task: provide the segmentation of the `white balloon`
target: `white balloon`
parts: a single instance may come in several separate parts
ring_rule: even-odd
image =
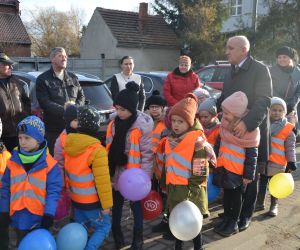
[[[169,219],[169,226],[172,233],[177,239],[184,241],[188,241],[194,239],[200,232],[202,227],[203,217],[199,209],[193,202],[189,201],[183,201],[175,206],[171,212]]]

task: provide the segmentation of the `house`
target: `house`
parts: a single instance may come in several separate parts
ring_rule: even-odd
[[[94,12],[81,40],[80,51],[80,57],[84,59],[96,59],[103,58],[107,63],[111,59],[121,59],[124,55],[129,55],[133,57],[135,61],[135,71],[152,71],[157,70],[162,71],[167,70],[171,70],[178,64],[177,60],[180,54],[180,45],[175,33],[167,24],[161,16],[155,15],[148,15],[148,3],[140,3],[139,13],[106,9],[97,7]],[[115,70],[119,71],[119,67]]]
[[[269,5],[266,1],[252,0],[223,0],[223,3],[227,5],[229,9],[230,13],[229,14],[229,18],[223,22],[221,32],[232,32],[240,29],[247,28],[251,28],[254,30],[256,26],[257,19],[261,16],[268,14],[269,9]]]
[[[1,32],[0,39],[0,50],[4,52],[11,57],[22,57],[31,56],[31,42],[30,38],[20,17],[19,4],[19,0],[0,0],[0,28]]]

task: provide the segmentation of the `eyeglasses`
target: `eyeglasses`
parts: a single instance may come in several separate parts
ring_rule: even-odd
[[[7,66],[11,69],[13,69],[13,66],[10,64],[6,64],[0,63],[0,68],[2,66],[3,67]]]
[[[154,109],[152,110],[156,109],[156,110],[161,108],[161,106],[155,105],[151,105],[150,104],[149,109]]]

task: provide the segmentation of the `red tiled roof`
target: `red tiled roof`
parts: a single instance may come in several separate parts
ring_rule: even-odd
[[[1,33],[0,38],[0,42],[16,43],[21,44],[31,44],[31,41],[23,23],[19,15],[14,14],[2,13],[0,11],[0,27]]]
[[[161,16],[148,15],[144,27],[143,32],[139,32],[139,25],[138,23],[139,13],[123,11],[106,9],[98,7],[97,9],[110,29],[112,33],[118,41],[118,47],[141,47],[164,48],[179,48],[179,42],[174,31],[170,28]]]

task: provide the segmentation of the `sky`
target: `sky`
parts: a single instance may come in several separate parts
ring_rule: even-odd
[[[96,7],[100,7],[110,9],[115,9],[127,11],[131,11],[138,12],[139,2],[146,2],[150,3],[152,0],[19,0],[20,2],[21,17],[23,21],[30,21],[30,16],[29,11],[35,10],[39,8],[45,8],[50,6],[54,6],[58,10],[64,11],[68,11],[72,7],[76,9],[82,10],[83,14],[83,23],[86,24],[88,23]]]

